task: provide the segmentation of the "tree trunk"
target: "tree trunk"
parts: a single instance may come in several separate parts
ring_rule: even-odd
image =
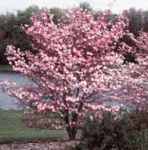
[[[76,139],[77,129],[76,127],[72,127],[68,126],[67,128],[66,126],[66,129],[68,136],[70,140],[75,140]]]

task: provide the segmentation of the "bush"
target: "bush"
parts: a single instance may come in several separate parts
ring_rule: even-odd
[[[80,144],[76,146],[75,150],[146,150],[142,144],[143,140],[142,133],[146,132],[145,131],[144,128],[136,128],[138,122],[142,122],[145,121],[144,117],[146,118],[147,113],[145,111],[145,115],[140,112],[135,112],[129,113],[125,113],[121,115],[118,116],[118,117],[108,112],[103,113],[103,115],[102,119],[98,119],[94,117],[93,118],[89,117],[87,118],[84,126],[82,129],[82,135],[81,139]]]

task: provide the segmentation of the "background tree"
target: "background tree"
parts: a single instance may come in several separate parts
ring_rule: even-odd
[[[148,32],[148,11],[144,11],[143,13],[144,21],[143,30],[146,32]]]
[[[81,9],[90,11],[94,11],[93,10],[89,3],[87,2],[81,2],[83,3],[79,3],[81,4],[79,5]]]
[[[64,16],[65,18],[65,10],[58,8],[51,8],[49,11],[49,13],[53,15],[53,22],[56,24],[60,23],[60,21],[61,23]]]
[[[1,36],[0,41],[0,64],[8,64],[5,54],[6,47],[8,44],[12,44],[16,46],[21,48],[21,50],[31,49],[31,44],[21,26],[25,24],[30,24],[30,17],[35,13],[39,11],[39,8],[36,6],[32,6],[23,11],[18,11],[16,15],[12,14],[13,13],[8,13],[5,15],[1,15],[0,18],[1,22],[0,23],[0,32]]]
[[[33,5],[35,6],[31,6],[26,9],[27,10],[22,11],[18,10],[20,11],[17,11],[16,19],[19,25],[24,24],[29,24],[32,22],[30,20],[31,16],[32,16],[39,12],[41,10],[37,7],[39,6]]]
[[[1,15],[0,18],[1,22],[0,20],[0,31],[1,35],[0,44],[0,52],[1,50],[0,55],[0,60],[2,64],[5,64],[7,61],[5,56],[4,58],[4,54],[6,47],[6,46],[9,42],[8,37],[9,32],[11,32],[12,28],[12,27],[15,23],[15,15],[8,13],[5,15]]]

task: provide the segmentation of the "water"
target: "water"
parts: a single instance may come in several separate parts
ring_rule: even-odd
[[[6,93],[4,93],[1,89],[0,92],[0,109],[21,109],[22,107],[16,98],[10,96]],[[4,80],[16,82],[18,84],[16,85],[21,85],[32,84],[30,80],[26,77],[18,73],[2,72],[0,72],[0,81],[6,81]]]
[[[32,82],[26,77],[18,73],[10,72],[0,72],[0,81],[6,81],[4,80],[16,82],[18,86],[19,85],[22,86],[28,84],[32,84]],[[21,109],[23,108],[20,104],[18,100],[16,98],[12,97],[0,90],[0,109]],[[99,101],[97,100],[101,99],[99,100],[104,100],[106,99],[113,104],[118,105],[120,104],[115,100],[115,102],[111,101],[114,99],[110,99],[110,94],[111,96],[113,92],[115,92],[119,93],[123,91],[121,90],[118,91],[113,91],[107,92],[102,95],[103,94],[97,94],[93,95],[90,99],[95,100]]]

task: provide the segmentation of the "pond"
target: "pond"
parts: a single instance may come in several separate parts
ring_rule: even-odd
[[[26,77],[18,73],[12,72],[0,72],[0,81],[6,81],[4,80],[16,82],[19,86],[20,85],[32,84],[30,80]],[[21,109],[22,107],[18,102],[16,98],[12,97],[11,97],[6,93],[4,93],[1,89],[0,92],[0,109]]]

